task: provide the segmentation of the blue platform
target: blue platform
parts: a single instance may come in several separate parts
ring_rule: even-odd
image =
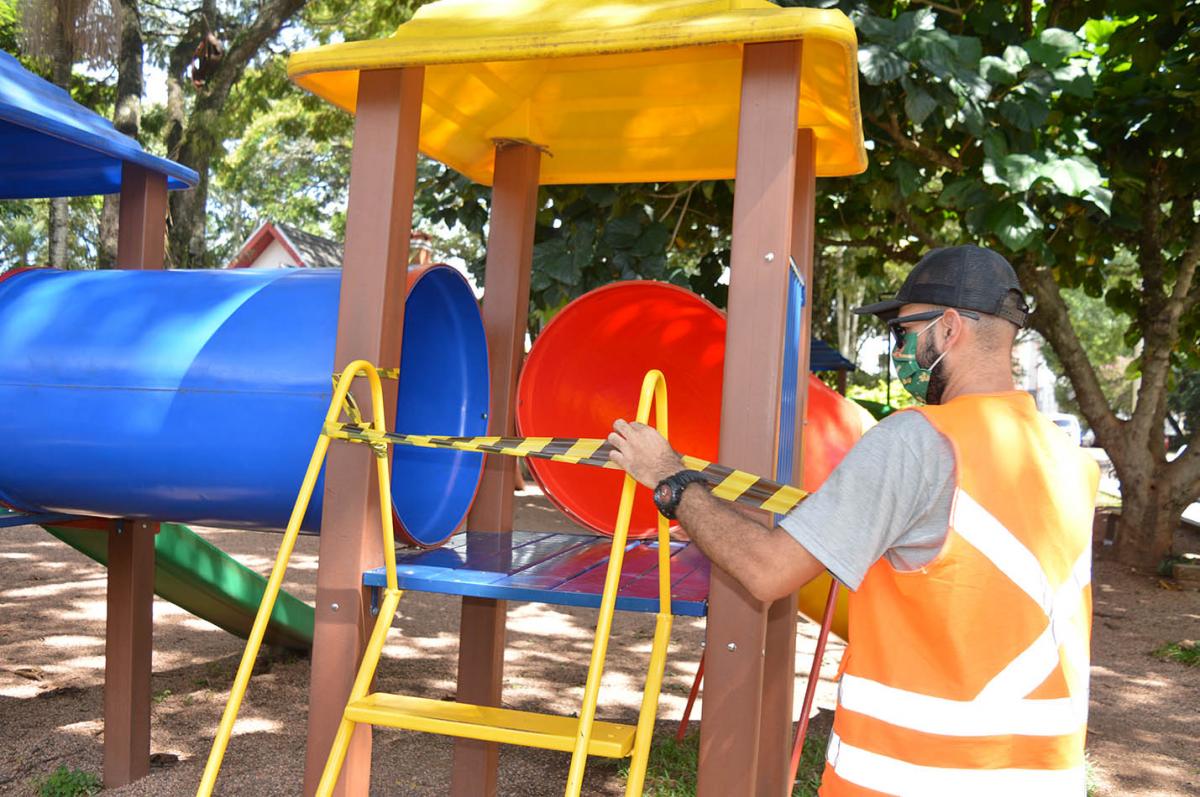
[[[397,580],[400,589],[454,595],[599,608],[611,547],[611,538],[591,535],[514,531],[511,535],[487,532],[466,532],[455,535],[442,547],[431,550],[397,550]],[[636,540],[626,545],[616,609],[626,611],[654,613],[658,611],[658,543],[652,540]],[[707,615],[710,563],[696,547],[684,542],[671,542],[671,568],[672,592],[671,611],[673,615],[698,617]],[[369,587],[386,587],[384,567],[364,572],[363,583]]]

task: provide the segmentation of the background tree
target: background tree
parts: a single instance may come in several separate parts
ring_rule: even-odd
[[[1200,193],[1193,178],[1198,166],[1194,117],[1200,93],[1200,8],[1193,3],[1076,2],[1006,3],[993,1],[936,3],[879,2],[842,4],[859,25],[863,120],[875,150],[867,173],[834,190],[864,198],[846,231],[852,246],[869,246],[887,258],[912,261],[928,246],[980,241],[1010,257],[1037,306],[1030,323],[1048,341],[1071,384],[1080,409],[1111,458],[1122,485],[1123,509],[1117,553],[1123,561],[1150,568],[1168,551],[1181,511],[1200,494],[1200,458],[1194,435],[1187,455],[1168,463],[1163,438],[1165,409],[1172,384],[1200,364],[1200,289],[1194,277],[1200,254]],[[1124,346],[1143,346],[1128,375],[1141,377],[1134,410],[1122,416],[1118,397],[1108,395],[1080,334],[1089,321],[1071,316],[1071,302],[1093,311],[1098,300],[1112,322],[1124,326]],[[1087,308],[1071,292],[1094,299]]]
[[[102,64],[110,58],[114,50],[117,22],[113,7],[105,0],[23,0],[20,31],[23,50],[29,56],[48,64],[48,78],[59,87],[71,90],[73,66],[81,60],[92,65]],[[48,238],[48,265],[61,268],[69,268],[69,199],[56,197],[49,202]]]

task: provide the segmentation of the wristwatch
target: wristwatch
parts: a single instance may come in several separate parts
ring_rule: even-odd
[[[653,492],[653,499],[660,513],[669,520],[675,520],[677,509],[687,485],[697,482],[702,482],[706,480],[703,474],[696,470],[684,469],[660,481]]]

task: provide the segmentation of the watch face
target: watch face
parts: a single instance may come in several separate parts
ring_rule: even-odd
[[[669,502],[672,496],[672,491],[670,486],[666,484],[660,484],[655,491],[654,497],[657,503],[664,505]]]

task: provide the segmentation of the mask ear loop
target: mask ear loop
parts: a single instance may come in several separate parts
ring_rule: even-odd
[[[948,350],[944,350],[926,370],[931,373],[933,370],[942,360],[948,353]],[[932,320],[927,326],[917,333],[918,342],[921,335],[943,319],[941,315],[939,317]]]

